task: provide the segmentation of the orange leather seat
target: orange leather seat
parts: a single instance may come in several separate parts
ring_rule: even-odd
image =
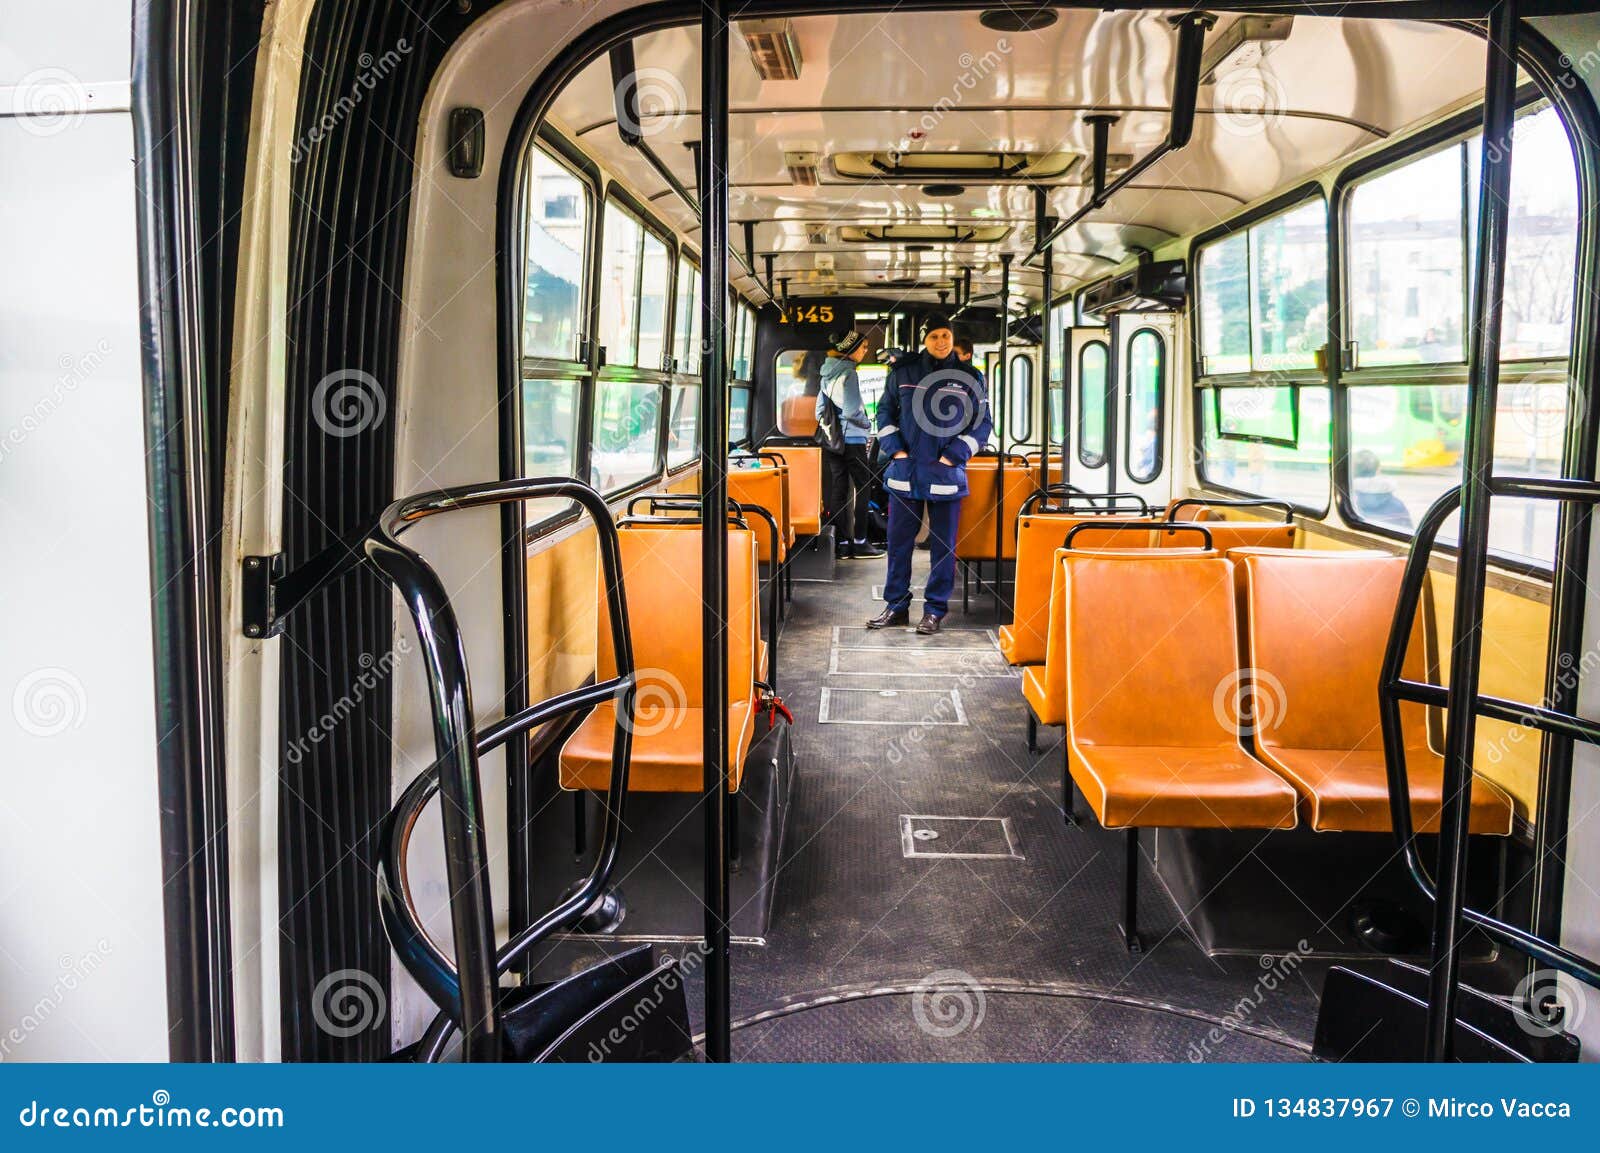
[[[1403,557],[1366,553],[1321,552],[1312,559],[1252,553],[1242,557],[1249,610],[1247,667],[1251,670],[1256,753],[1296,785],[1306,821],[1317,831],[1388,831],[1391,827],[1388,786],[1377,699],[1380,671],[1405,565]],[[1413,824],[1418,832],[1437,832],[1443,793],[1443,761],[1427,744],[1425,707],[1404,702],[1401,711]],[[1504,835],[1511,831],[1513,807],[1509,796],[1479,774],[1471,786],[1470,827],[1473,832]],[[1407,651],[1406,678],[1426,681],[1423,614],[1418,615]]]
[[[699,526],[635,525],[618,533],[638,684],[629,779],[630,791],[701,792],[703,767],[702,625],[700,612],[683,610],[687,599],[699,602],[701,545]],[[728,789],[737,791],[755,729],[755,671],[759,641],[755,534],[747,529],[729,528],[728,623],[726,633],[730,696],[727,729]],[[559,781],[563,789],[604,791],[610,781],[616,705],[608,702],[597,707],[574,732],[561,751]],[[605,591],[600,589],[596,677],[603,679],[616,675]]]
[[[1103,827],[1292,828],[1296,823],[1296,793],[1282,777],[1241,748],[1237,721],[1215,706],[1218,688],[1237,677],[1232,566],[1225,558],[1138,551],[1087,553],[1068,550],[1062,560],[1062,615],[1068,632],[1065,717],[1068,769]],[[1117,606],[1114,621],[1108,622],[1106,605]]]
[[[1067,535],[1077,524],[1094,521],[1095,517],[1069,514],[1031,513],[1018,518],[1013,603],[1013,622],[1001,626],[997,634],[1001,651],[1011,665],[1020,666],[1041,664],[1046,660],[1050,606],[1050,595],[1057,564],[1055,554],[1063,545]],[[1075,538],[1074,547],[1113,548],[1148,546],[1148,535],[1125,531],[1085,532]]]
[[[969,493],[962,501],[958,519],[955,553],[958,560],[976,560],[993,559],[996,545],[996,495],[999,478],[998,458],[982,456],[970,459],[966,468]],[[1004,507],[1001,511],[1004,527],[1001,537],[1001,557],[1008,560],[1016,555],[1015,523],[1023,502],[1035,490],[1037,476],[1020,457],[1007,457],[1004,482],[1005,494]]]
[[[777,562],[781,564],[787,557],[791,540],[785,514],[785,470],[769,467],[729,468],[727,475],[727,496],[741,504],[753,505],[767,511],[779,525]],[[760,562],[771,564],[773,560],[770,528],[757,517],[750,524],[755,534]]]
[[[814,536],[821,532],[823,507],[822,488],[822,451],[820,447],[783,445],[768,446],[762,450],[780,456],[788,468],[788,489],[790,522],[796,536]]]
[[[1052,574],[1045,631],[1045,655],[1043,664],[1028,665],[1022,669],[1021,690],[1038,724],[1052,726],[1064,724],[1066,704],[1067,659],[1070,639],[1063,582],[1061,578],[1062,562],[1069,555],[1091,555],[1146,556],[1179,559],[1192,557],[1215,558],[1222,555],[1213,550],[1169,548],[1159,549],[1133,546],[1148,543],[1146,534],[1126,531],[1103,533],[1083,533],[1075,540],[1073,549],[1056,549],[1050,564]],[[1076,548],[1077,540],[1090,537],[1124,537],[1130,543],[1121,548],[1084,551]],[[1113,596],[1103,608],[1101,628],[1114,621],[1118,600]]]
[[[818,426],[815,413],[817,395],[788,396],[780,405],[778,422],[779,430],[785,435],[794,437],[809,438],[816,433]]]

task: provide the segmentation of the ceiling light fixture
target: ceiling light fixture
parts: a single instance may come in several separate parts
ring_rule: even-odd
[[[1041,5],[1032,7],[998,8],[985,10],[979,15],[980,23],[985,27],[995,31],[1016,33],[1041,31],[1054,25],[1058,19],[1058,13],[1052,8]]]
[[[1247,15],[1238,18],[1216,37],[1206,50],[1201,60],[1201,84],[1214,84],[1218,79],[1259,66],[1265,57],[1291,34],[1294,15]]]
[[[740,27],[756,71],[763,80],[795,80],[799,78],[803,61],[798,41],[793,32],[792,21],[788,19],[772,19],[741,22]]]

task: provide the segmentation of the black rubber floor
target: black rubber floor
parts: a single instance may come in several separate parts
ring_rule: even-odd
[[[1065,827],[1059,802],[1060,746],[1029,757],[1019,681],[992,661],[994,617],[985,600],[964,617],[958,599],[943,636],[930,641],[909,631],[870,634],[859,627],[876,610],[871,587],[883,579],[884,561],[843,562],[833,584],[799,584],[780,646],[785,697],[796,718],[793,800],[767,945],[735,947],[732,984],[737,1056],[757,1060],[1303,1060],[1310,1038],[1323,970],[1309,962],[1287,968],[1270,958],[1207,959],[1181,930],[1177,911],[1146,868],[1139,910],[1146,951],[1130,956],[1117,933],[1122,841],[1092,825]],[[940,1013],[960,1007],[983,997],[984,1014],[956,1032],[942,1028]],[[592,959],[598,942],[567,943],[548,961],[565,968]],[[698,1025],[702,993],[693,977],[689,1000]],[[968,826],[926,818],[984,818]],[[976,656],[965,664],[951,654],[966,649]],[[688,957],[694,945],[665,946]],[[678,878],[698,890],[698,874]]]

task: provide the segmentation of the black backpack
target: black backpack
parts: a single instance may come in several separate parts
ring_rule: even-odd
[[[822,404],[814,439],[824,450],[837,454],[845,453],[845,444],[842,429],[842,411],[824,392],[821,396]]]

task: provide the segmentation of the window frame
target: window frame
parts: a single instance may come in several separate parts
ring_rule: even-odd
[[[1128,337],[1124,373],[1123,390],[1125,395],[1123,429],[1125,469],[1130,482],[1137,484],[1151,484],[1159,479],[1165,467],[1168,388],[1169,371],[1168,342],[1164,334],[1156,328],[1147,324],[1134,330]],[[1146,475],[1136,475],[1133,470],[1133,445],[1132,441],[1134,393],[1132,379],[1134,359],[1132,354],[1134,343],[1146,335],[1153,337],[1156,342],[1158,373],[1156,387],[1156,405],[1157,417],[1155,449],[1152,471]]]
[[[1354,507],[1350,426],[1350,390],[1365,387],[1468,383],[1467,361],[1347,368],[1342,357],[1329,357],[1328,373],[1334,425],[1333,500],[1342,521],[1354,530],[1408,544],[1416,534],[1363,518]],[[1479,103],[1394,144],[1355,159],[1340,169],[1330,188],[1330,291],[1337,294],[1338,307],[1329,313],[1347,325],[1349,280],[1343,262],[1348,247],[1350,196],[1359,185],[1440,150],[1464,143],[1482,131],[1482,107]],[[1581,320],[1579,293],[1583,279],[1585,213],[1595,206],[1585,204],[1582,150],[1572,149],[1577,188],[1578,240],[1574,270],[1573,314],[1568,357],[1501,361],[1499,372],[1500,385],[1515,385],[1561,365],[1569,375]],[[1491,549],[1488,557],[1492,566],[1545,581],[1554,578],[1553,566]],[[1570,127],[1559,106],[1530,82],[1519,87],[1516,94],[1517,119],[1536,113],[1541,103],[1553,111],[1571,139]],[[1470,223],[1472,215],[1469,190],[1463,209],[1464,260],[1463,319],[1470,313],[1472,276]],[[1456,556],[1457,545],[1440,541],[1434,549],[1447,556]],[[1564,438],[1570,445],[1574,412],[1569,403]],[[1347,348],[1346,330],[1342,327],[1337,334]]]

